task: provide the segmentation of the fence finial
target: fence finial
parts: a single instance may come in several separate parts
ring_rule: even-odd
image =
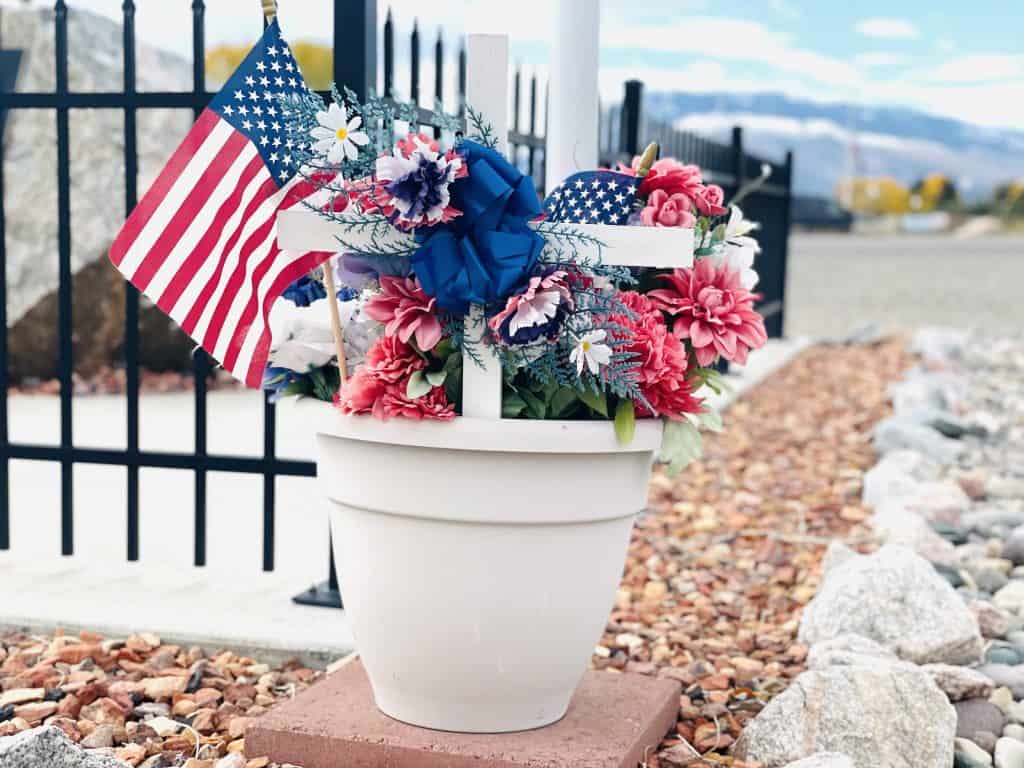
[[[268,24],[273,21],[277,13],[277,4],[276,0],[261,0],[261,5],[263,13]]]
[[[641,157],[636,173],[637,178],[642,178],[648,175],[651,167],[658,156],[660,150],[659,145],[655,142],[651,142],[645,149]]]

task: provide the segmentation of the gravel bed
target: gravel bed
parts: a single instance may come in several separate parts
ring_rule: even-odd
[[[684,684],[676,733],[670,733],[647,767],[709,764],[744,765],[727,754],[745,724],[805,668],[806,647],[796,642],[800,613],[816,591],[823,554],[832,537],[871,547],[875,541],[864,524],[869,513],[860,501],[863,473],[877,461],[870,441],[873,425],[891,413],[885,388],[912,362],[903,342],[894,338],[869,346],[822,346],[810,348],[731,407],[725,415],[726,430],[707,439],[705,457],[674,479],[656,473],[651,486],[651,512],[635,527],[623,582],[608,626],[594,659],[594,666],[676,678]]]

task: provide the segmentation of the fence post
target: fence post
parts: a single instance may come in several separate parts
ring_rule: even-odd
[[[743,132],[741,126],[737,125],[733,127],[731,137],[732,161],[734,184],[733,195],[739,192],[745,181],[745,160],[743,142]]]
[[[783,212],[783,224],[780,263],[780,305],[775,321],[775,335],[780,338],[784,337],[786,279],[788,259],[788,242],[791,229],[791,213],[793,193],[793,177],[794,155],[790,149],[786,154],[785,165],[785,194]]]
[[[639,153],[640,130],[642,106],[643,82],[636,80],[630,80],[625,82],[625,89],[620,118],[620,152],[627,154],[631,157]]]
[[[348,85],[360,99],[365,99],[369,91],[376,89],[377,77],[377,0],[334,0],[333,78],[336,83]]]

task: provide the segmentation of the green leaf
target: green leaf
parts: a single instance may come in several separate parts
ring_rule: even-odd
[[[502,400],[502,418],[516,418],[520,416],[527,407],[527,403],[520,395],[513,391],[512,392],[506,391]]]
[[[662,443],[659,453],[659,460],[668,464],[668,471],[671,476],[677,474],[691,462],[702,455],[702,438],[698,429],[693,424],[686,420],[681,421],[665,420]]]
[[[451,353],[453,349],[453,345],[451,337],[445,337],[431,350],[431,354],[438,359],[446,359]]]
[[[726,235],[726,228],[725,224],[721,224],[712,229],[711,238],[712,242],[715,243],[720,242],[724,240]]]
[[[445,381],[447,377],[447,371],[443,369],[438,371],[429,371],[424,374],[426,379],[432,387],[436,387],[442,385]]]
[[[709,367],[707,368],[699,368],[697,371],[697,376],[703,386],[706,386],[718,395],[731,390],[724,377],[717,369]]]
[[[699,425],[703,428],[715,432],[721,432],[723,428],[723,423],[720,412],[714,409],[707,409],[696,415]]]
[[[410,378],[407,384],[406,395],[411,399],[416,399],[429,393],[433,387],[427,379],[423,371],[416,371]]]
[[[599,392],[595,392],[589,387],[584,387],[582,391],[578,391],[577,395],[584,404],[593,411],[607,418],[608,416],[607,396],[603,391]]]
[[[568,414],[579,401],[578,393],[567,387],[560,387],[553,395],[548,405],[549,412],[552,418],[563,418]]]
[[[633,401],[626,399],[622,399],[617,406],[614,421],[614,426],[616,435],[620,444],[627,445],[632,442],[635,432],[635,411]]]
[[[541,419],[546,418],[546,407],[544,402],[532,393],[525,389],[521,389],[519,394],[526,403],[530,418]]]

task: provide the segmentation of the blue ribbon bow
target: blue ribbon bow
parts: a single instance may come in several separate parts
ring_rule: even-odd
[[[506,298],[522,283],[534,267],[544,246],[544,239],[528,227],[528,222],[540,215],[541,210],[537,194],[531,178],[522,174],[498,152],[467,139],[459,145],[459,151],[468,167],[468,176],[451,184],[452,205],[464,213],[448,223],[416,231],[416,237],[421,246],[411,257],[413,268],[425,292],[435,298],[442,309],[464,314],[471,304],[487,304]]]

